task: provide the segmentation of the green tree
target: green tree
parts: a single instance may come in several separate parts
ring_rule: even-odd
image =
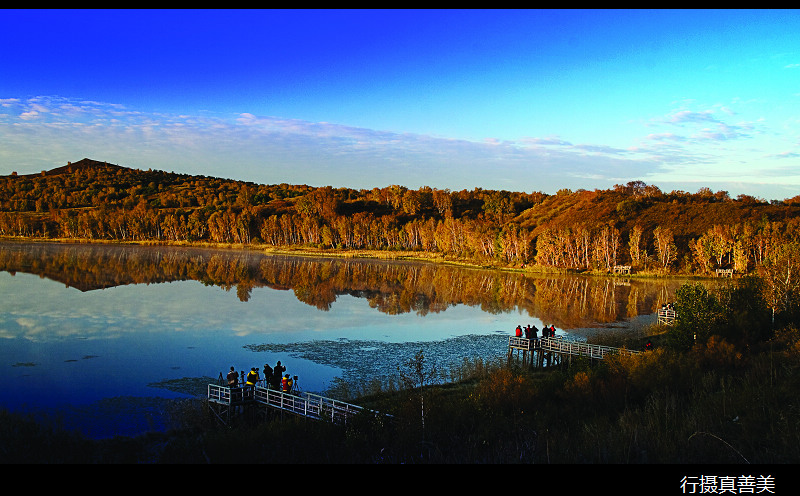
[[[504,190],[500,191],[493,191],[487,194],[484,198],[483,210],[499,222],[504,223],[513,216],[514,212],[513,204],[510,193],[507,191]]]
[[[684,284],[676,290],[675,310],[677,315],[674,323],[667,333],[667,343],[676,349],[687,350],[697,343],[705,343],[709,337],[715,334],[721,334],[720,330],[724,320],[722,307],[718,301],[703,285],[699,284]]]
[[[764,285],[763,280],[757,277],[750,276],[738,279],[736,283],[728,285],[719,291],[719,301],[723,309],[724,321],[724,327],[722,336],[730,342],[743,345],[754,344],[759,341],[766,340],[770,334],[770,311],[764,296]]]

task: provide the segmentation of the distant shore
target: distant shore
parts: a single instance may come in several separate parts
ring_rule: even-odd
[[[353,259],[370,259],[392,261],[414,261],[476,269],[515,272],[534,275],[548,275],[562,274],[624,278],[677,278],[708,279],[714,277],[707,275],[642,272],[621,275],[603,271],[578,270],[531,265],[513,266],[487,262],[483,263],[466,259],[456,259],[431,252],[403,250],[373,250],[330,248],[318,248],[306,246],[288,247],[277,247],[266,244],[219,243],[200,241],[109,240],[82,238],[52,238],[0,236],[0,241],[17,241],[51,243],[78,244],[153,246],[164,246],[249,251],[270,255],[286,255],[290,256]]]

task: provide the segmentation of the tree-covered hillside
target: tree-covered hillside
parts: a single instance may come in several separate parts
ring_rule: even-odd
[[[616,265],[631,265],[636,270],[668,272],[703,273],[726,267],[748,273],[760,265],[773,247],[796,239],[800,204],[798,198],[770,202],[744,195],[731,199],[728,194],[703,188],[694,194],[681,191],[666,192],[637,180],[608,190],[560,190],[556,195],[481,189],[454,191],[424,187],[413,190],[398,184],[364,190],[284,184],[267,185],[205,176],[136,169],[85,159],[40,174],[0,176],[0,235],[31,237],[132,241],[229,243],[280,247],[299,246],[327,249],[401,250],[434,253],[442,257],[500,266],[531,266],[583,270],[610,270]]]

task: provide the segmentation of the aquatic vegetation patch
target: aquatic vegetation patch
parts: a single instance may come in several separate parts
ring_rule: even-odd
[[[474,360],[479,359],[490,362],[505,356],[508,341],[506,333],[501,335],[467,335],[436,341],[424,341],[393,343],[374,340],[323,340],[278,344],[246,344],[244,348],[254,352],[269,352],[289,354],[295,357],[338,368],[343,371],[342,381],[352,384],[364,384],[374,380],[390,380],[397,377],[416,353],[422,350],[428,366],[437,368],[443,378],[450,369],[461,364],[466,360]]]
[[[82,360],[86,360],[90,359],[97,358],[100,356],[98,355],[86,355],[81,358]],[[76,362],[79,360],[75,359],[67,359],[63,361],[66,363]]]

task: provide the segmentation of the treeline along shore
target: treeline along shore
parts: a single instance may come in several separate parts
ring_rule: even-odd
[[[630,266],[634,273],[710,275],[718,269],[730,269],[739,274],[755,271],[778,247],[800,238],[800,197],[769,201],[745,195],[732,198],[725,192],[702,188],[694,194],[682,191],[662,192],[658,187],[635,181],[606,190],[562,190],[552,194],[480,189],[453,191],[424,187],[414,190],[400,185],[360,189],[281,184],[266,185],[211,177],[132,168],[86,159],[36,174],[0,176],[0,236],[54,239],[79,239],[92,241],[203,243],[285,249],[323,250],[333,254],[345,250],[367,250],[377,253],[408,252],[427,257],[498,267],[611,272],[615,266]]]

